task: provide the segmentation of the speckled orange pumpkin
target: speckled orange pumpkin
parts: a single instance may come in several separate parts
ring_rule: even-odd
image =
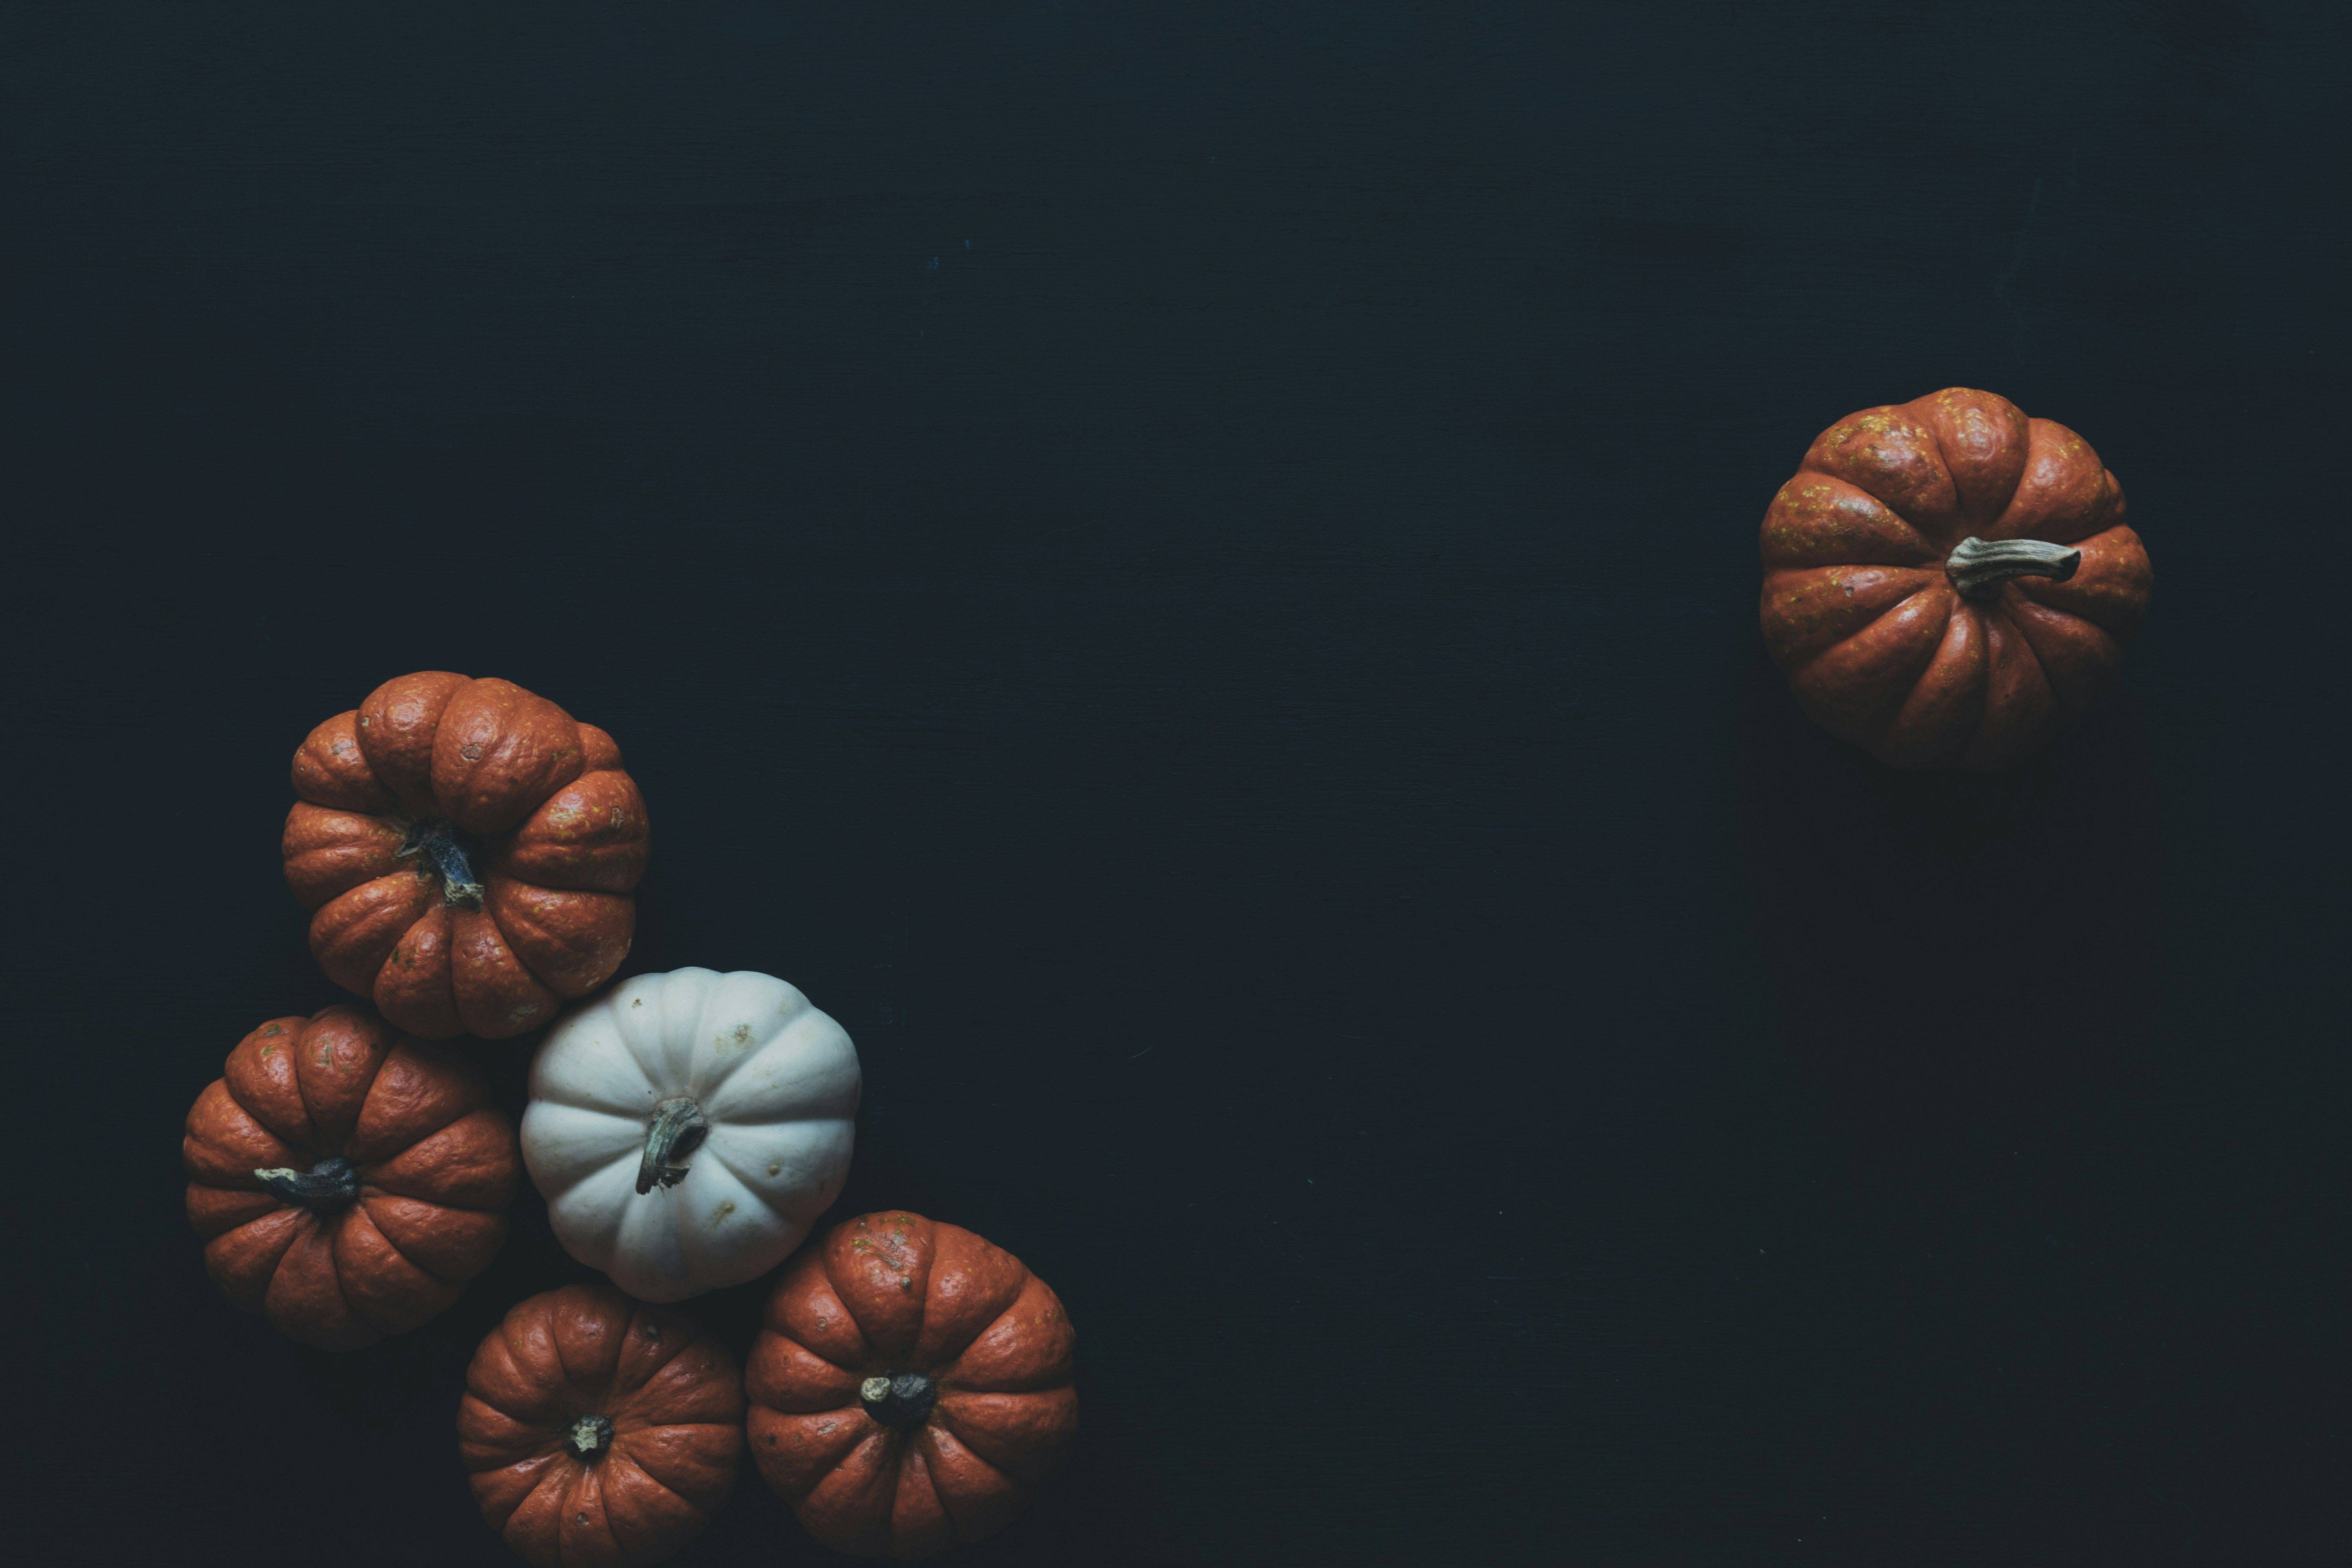
[[[388,681],[358,708],[320,723],[297,751],[291,773],[299,801],[288,817],[281,847],[289,886],[310,910],[311,951],[332,981],[369,998],[401,1030],[429,1039],[466,1033],[499,1039],[528,1032],[613,976],[630,947],[635,911],[631,895],[647,863],[648,825],[645,805],[611,736],[509,681],[424,671]]]
[[[748,1437],[759,1470],[819,1542],[855,1555],[920,1559],[994,1532],[1020,1513],[1066,1448],[1076,1429],[1073,1329],[1055,1294],[1013,1257],[969,1231],[898,1210],[849,1219],[790,1263],[772,1292],[746,1370]]]
[[[468,1369],[457,1418],[460,1455],[483,1516],[515,1552],[538,1568],[637,1568],[666,1559],[700,1533],[732,1491],[743,1443],[741,1381],[732,1356],[680,1311],[640,1303],[607,1285],[572,1285],[523,1300],[481,1343]]]
[[[1762,632],[1801,704],[1824,728],[1898,768],[1995,770],[2024,759],[2061,723],[2087,709],[2113,676],[2149,601],[2153,575],[2139,539],[2126,522],[2123,489],[2080,436],[1988,393],[1953,387],[1904,405],[1866,409],[1840,421],[1816,438],[1797,475],[1781,487],[1762,524]]]
[[[227,1297],[293,1339],[327,1350],[350,1351],[418,1326],[454,1302],[467,1281],[490,1263],[506,1234],[505,1209],[521,1172],[517,1135],[478,1072],[452,1048],[401,1037],[383,1021],[351,1006],[332,1006],[308,1019],[292,1016],[261,1024],[229,1054],[224,1075],[200,1094],[186,1120],[184,1145],[188,1216],[205,1244],[205,1269]]]

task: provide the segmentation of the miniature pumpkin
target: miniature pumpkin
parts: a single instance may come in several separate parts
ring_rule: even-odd
[[[645,1300],[671,1301],[758,1277],[782,1260],[839,1193],[850,1157],[861,1082],[856,1053],[846,1033],[791,984],[763,973],[689,968],[634,978],[571,1012],[551,1030],[534,1058],[521,1134],[524,1157],[558,1237],[572,1255]]]
[[[2079,435],[1987,393],[1953,387],[1905,405],[1862,410],[1817,437],[1796,476],[1780,489],[1762,524],[1764,637],[1806,712],[1832,733],[1901,768],[1996,770],[2026,757],[2057,725],[2086,710],[2112,677],[2151,596],[2149,560],[2126,518],[2122,489]]]
[[[498,1039],[526,1033],[611,977],[627,952],[634,930],[633,891],[646,866],[649,829],[644,804],[610,735],[509,681],[422,671],[384,683],[358,708],[318,725],[296,753],[291,773],[299,800],[287,820],[281,847],[289,885],[311,915],[310,946],[334,983],[369,998],[401,1030],[431,1039],[464,1033]]]
[[[1061,1457],[1076,1429],[1073,1330],[1055,1293],[1014,1258],[967,1230],[893,1210],[857,1217],[836,1227],[790,1266],[773,1290],[747,1367],[748,1435],[759,1470],[820,1542],[856,1555],[923,1558],[996,1531],[1021,1511]]]
[[[309,1018],[288,1016],[262,1024],[231,1051],[223,1077],[203,1090],[187,1118],[184,1145],[189,1219],[204,1238],[206,1272],[236,1306],[263,1313],[280,1333],[321,1349],[349,1351],[417,1327],[450,1305],[499,1250],[520,1165],[514,1131],[478,1071],[448,1048],[399,1037],[384,1021],[341,1005]]]
[[[732,1357],[680,1312],[638,1303],[608,1286],[573,1285],[532,1297],[512,1309],[480,1345],[468,1368],[457,1417],[460,1454],[483,1517],[521,1557],[541,1568],[634,1568],[667,1558],[700,1533],[730,1493],[740,1463],[743,1402],[740,1378]]]

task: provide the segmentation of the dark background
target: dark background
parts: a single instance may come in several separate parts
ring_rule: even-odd
[[[528,1194],[501,1260],[427,1330],[343,1359],[297,1349],[215,1300],[180,1212],[179,1119],[246,1028],[332,1002],[277,869],[289,756],[310,725],[414,668],[510,677],[620,736],[657,826],[631,973],[692,963],[782,973],[854,1034],[868,1097],[843,1215],[901,1205],[981,1230],[1056,1285],[1080,1329],[1085,1436],[1063,1479],[972,1563],[2047,1563],[2342,1560],[2342,594],[2347,32],[2341,6],[2300,4],[1023,5],[17,4],[0,7],[0,336],[11,637],[16,1285],[20,1523],[79,1561],[494,1565],[511,1559],[471,1510],[449,1423],[470,1347],[521,1296],[578,1276]],[[1756,522],[1815,431],[1848,411],[1962,384],[2078,427],[2126,482],[2160,586],[2113,700],[2031,763],[1997,778],[1900,776],[1812,731],[1765,661],[1754,626]],[[753,1479],[684,1563],[832,1562]],[[740,1352],[758,1286],[694,1305]],[[519,1108],[527,1043],[477,1047]]]

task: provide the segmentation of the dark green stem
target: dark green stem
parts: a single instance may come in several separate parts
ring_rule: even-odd
[[[859,1395],[862,1405],[877,1422],[900,1431],[911,1431],[921,1425],[937,1401],[937,1386],[931,1378],[918,1373],[895,1373],[866,1378],[860,1384]]]
[[[479,909],[485,889],[475,874],[473,860],[479,852],[478,846],[452,824],[436,817],[412,823],[397,853],[400,858],[422,859],[442,886],[445,905]]]
[[[664,1187],[675,1185],[688,1174],[686,1166],[668,1163],[673,1156],[682,1156],[693,1151],[708,1133],[708,1124],[694,1099],[679,1095],[659,1102],[646,1137],[635,1191],[646,1194],[657,1184]]]
[[[264,1186],[289,1204],[298,1204],[321,1213],[341,1208],[357,1198],[361,1185],[355,1165],[349,1160],[337,1156],[321,1160],[306,1173],[289,1168],[257,1169],[253,1173]]]
[[[570,1424],[563,1440],[563,1447],[573,1458],[584,1461],[593,1460],[610,1449],[614,1436],[614,1423],[601,1413],[576,1416]]]
[[[1972,536],[1962,541],[1947,560],[1946,569],[1958,592],[1966,599],[1983,600],[1994,597],[2001,582],[2022,576],[2042,576],[2063,583],[2074,576],[2081,563],[2081,550],[2024,538],[1991,543]]]

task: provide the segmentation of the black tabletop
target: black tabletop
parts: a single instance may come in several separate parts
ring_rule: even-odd
[[[467,1354],[514,1301],[588,1275],[526,1190],[500,1258],[426,1329],[343,1357],[297,1348],[216,1297],[182,1211],[181,1119],[246,1029],[334,1003],[278,867],[293,747],[387,677],[429,668],[516,679],[619,737],[656,825],[629,975],[697,965],[781,974],[849,1029],[866,1085],[842,1215],[899,1205],[978,1230],[1054,1284],[1078,1326],[1083,1433],[1066,1471],[974,1563],[2021,1563],[2333,1562],[2342,1544],[2341,608],[2320,571],[2344,531],[2347,23],[2302,5],[16,5],[0,17],[0,333],[10,572],[16,1310],[34,1325],[25,1518],[79,1562],[489,1565],[513,1561],[469,1500],[451,1426]],[[2025,765],[1992,777],[1896,773],[1812,728],[1758,639],[1756,524],[1816,432],[1849,411],[1963,384],[2077,428],[2126,484],[2159,586],[2110,700]],[[834,1562],[751,1477],[686,1565]],[[739,1354],[758,1323],[759,1283],[688,1304]],[[530,1041],[467,1045],[519,1110]]]

